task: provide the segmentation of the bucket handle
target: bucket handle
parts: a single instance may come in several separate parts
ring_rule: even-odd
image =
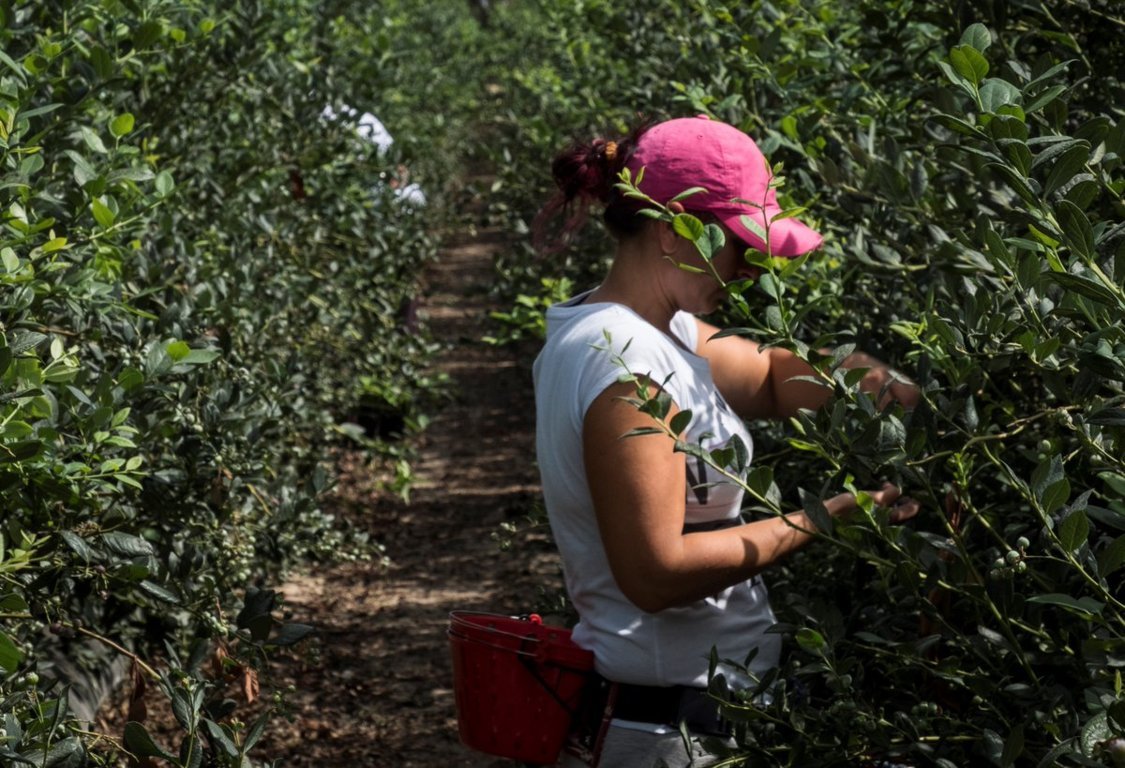
[[[536,650],[515,649],[511,647],[490,642],[479,637],[466,635],[451,629],[447,631],[448,636],[460,639],[498,651],[534,661],[579,673],[585,673],[589,671],[589,667],[580,667],[554,660],[548,660],[544,659],[545,654]],[[536,640],[533,635],[527,637],[531,640]],[[532,663],[526,660],[522,663]]]

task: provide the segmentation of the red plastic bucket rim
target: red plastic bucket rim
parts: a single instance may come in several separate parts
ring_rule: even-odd
[[[574,643],[569,629],[543,624],[541,618],[534,614],[527,618],[479,611],[457,610],[450,613],[449,636],[490,646],[497,650],[534,657],[542,661],[563,665],[581,671],[591,670],[594,666],[594,656],[592,652],[581,648]]]

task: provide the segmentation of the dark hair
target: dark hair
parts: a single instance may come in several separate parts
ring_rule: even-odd
[[[649,119],[639,124],[626,136],[616,139],[597,138],[586,142],[574,142],[554,157],[551,168],[558,191],[542,208],[533,222],[532,230],[534,247],[543,254],[555,253],[563,249],[586,222],[590,207],[599,204],[604,206],[603,218],[612,235],[619,238],[638,233],[645,219],[637,213],[643,204],[622,194],[615,186],[642,134],[654,123]],[[551,227],[557,217],[561,217],[561,224]]]

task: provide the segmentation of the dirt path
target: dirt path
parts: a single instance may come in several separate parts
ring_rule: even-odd
[[[302,654],[282,660],[277,683],[297,686],[290,699],[294,720],[275,722],[256,757],[281,760],[284,767],[353,768],[411,767],[496,768],[515,764],[472,753],[458,743],[446,629],[449,611],[460,608],[518,614],[534,607],[540,588],[559,588],[557,560],[543,532],[518,533],[512,552],[502,552],[494,538],[504,520],[520,523],[539,497],[533,457],[533,416],[529,357],[511,349],[490,347],[477,341],[485,331],[493,249],[503,246],[497,237],[484,233],[448,244],[430,273],[422,312],[437,338],[449,346],[435,364],[452,378],[455,399],[438,413],[417,445],[416,481],[409,504],[375,492],[362,466],[347,467],[338,498],[344,512],[386,547],[389,569],[377,563],[343,564],[304,574],[282,589],[291,619],[319,627],[319,640]]]

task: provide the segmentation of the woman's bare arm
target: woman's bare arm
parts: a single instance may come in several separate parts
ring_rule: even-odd
[[[634,429],[653,427],[652,417],[624,400],[635,395],[635,387],[629,383],[611,386],[596,399],[586,414],[583,433],[585,467],[602,539],[614,577],[623,593],[642,610],[653,612],[699,600],[745,580],[808,543],[814,537],[812,523],[801,511],[716,531],[683,534],[686,491],[685,455],[675,452],[673,439],[661,433],[624,437]],[[844,515],[856,507],[852,494],[842,494],[825,501],[831,515]],[[900,492],[890,486],[871,493],[879,504],[892,504]]]

